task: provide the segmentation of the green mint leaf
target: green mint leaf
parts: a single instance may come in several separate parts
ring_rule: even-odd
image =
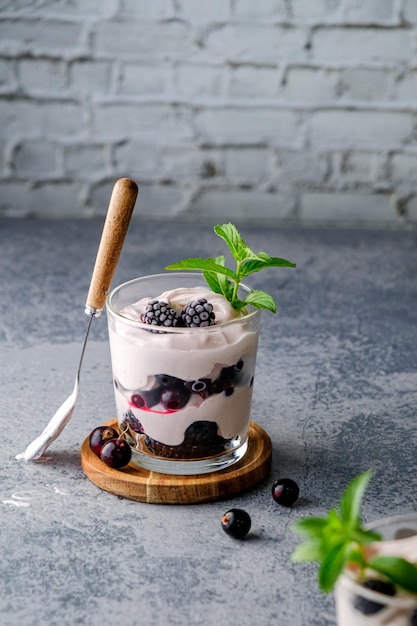
[[[238,310],[246,308],[248,303],[244,300],[237,299],[233,297],[230,301],[233,303],[233,307]]]
[[[338,533],[340,532],[342,528],[342,524],[337,511],[335,510],[337,509],[332,509],[330,510],[329,510],[327,518],[328,528]]]
[[[360,510],[363,496],[373,472],[369,470],[355,477],[348,485],[341,499],[338,510],[331,509],[326,518],[305,518],[297,521],[293,526],[294,532],[307,540],[295,549],[292,556],[293,562],[310,561],[317,561],[320,565],[318,575],[320,588],[325,592],[331,591],[340,575],[348,563],[355,563],[361,571],[373,570],[395,585],[410,593],[417,594],[417,566],[400,557],[392,556],[375,556],[368,559],[364,547],[367,543],[380,541],[381,537],[377,532],[363,528],[361,523]]]
[[[220,275],[213,272],[211,272],[203,271],[203,275],[210,289],[215,293],[223,294],[223,292],[219,278]]]
[[[324,556],[319,571],[319,585],[323,592],[327,593],[332,591],[336,582],[343,570],[346,564],[347,550],[345,542],[339,542]]]
[[[221,293],[228,301],[232,302],[233,287],[232,283],[226,275],[221,274],[207,271],[203,271],[203,275],[207,282],[210,287],[217,293]],[[215,263],[224,267],[225,265],[225,259],[224,254],[213,259]]]
[[[261,309],[266,309],[274,313],[276,312],[276,305],[274,299],[267,293],[263,291],[259,290],[251,290],[248,294],[243,301],[244,305],[250,305],[256,308]]]
[[[235,309],[241,309],[249,305],[259,309],[266,309],[272,312],[276,313],[276,305],[272,297],[263,291],[253,290],[242,300],[238,297],[239,286],[243,278],[266,267],[295,267],[295,263],[276,257],[271,257],[265,252],[254,253],[245,242],[235,226],[231,223],[219,224],[214,227],[214,232],[225,241],[236,263],[236,272],[225,266],[224,256],[213,258],[188,258],[165,267],[166,270],[198,270],[202,272],[204,278],[213,292],[223,294]]]
[[[369,482],[373,474],[372,470],[368,470],[353,479],[349,484],[343,495],[339,505],[340,517],[343,523],[351,527],[356,527],[360,526],[360,510],[363,497]]]
[[[360,508],[363,495],[372,473],[368,471],[352,480],[344,492],[338,509],[330,509],[326,518],[305,518],[298,521],[294,526],[294,532],[309,540],[303,546],[299,546],[294,553],[297,560],[301,560],[303,556],[316,556],[320,565],[318,574],[319,586],[325,593],[332,590],[338,578],[349,560],[363,567],[366,560],[363,545],[378,538],[378,534],[363,528],[360,522]]]
[[[295,267],[296,265],[288,260],[276,257],[270,257],[267,259],[252,259],[245,261],[242,265],[241,274],[242,278],[268,267]]]
[[[219,256],[212,258],[209,259],[219,266],[223,267],[227,267],[225,265],[225,259],[224,255],[219,255]]]
[[[217,276],[221,290],[221,292],[228,301],[232,303],[233,299],[234,283],[229,280],[229,278],[223,275],[218,274]]]
[[[369,567],[378,572],[395,584],[401,587],[406,591],[417,594],[417,567],[411,563],[400,557],[390,556],[377,556],[369,560],[368,565]]]
[[[212,271],[203,270],[203,275],[208,285],[213,292],[223,294],[222,281],[228,279],[222,275]],[[225,260],[224,256],[220,256],[212,259],[217,265],[225,266]]]
[[[234,225],[230,223],[226,224],[214,226],[214,232],[224,240],[228,246],[233,257],[237,262],[242,261],[253,254],[249,247],[245,243],[243,239]]]
[[[296,563],[305,562],[320,562],[322,558],[322,553],[319,541],[308,541],[299,545],[294,551],[291,557],[292,562]]]
[[[201,258],[189,258],[165,267],[166,270],[196,270],[214,272],[227,276],[234,279],[235,275],[233,271],[226,267],[217,263],[214,259],[210,258],[205,259]]]
[[[323,518],[313,517],[309,517],[298,520],[292,526],[293,531],[299,536],[311,539],[320,539],[327,524],[327,520]]]
[[[366,530],[362,528],[357,528],[349,532],[349,538],[353,541],[361,545],[365,545],[373,542],[381,540],[381,535],[374,531],[370,530]]]
[[[356,564],[360,570],[364,571],[366,567],[366,561],[365,554],[362,548],[359,544],[353,544],[348,547],[346,562],[352,564]]]

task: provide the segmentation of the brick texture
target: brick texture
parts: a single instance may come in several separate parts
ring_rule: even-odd
[[[417,90],[417,0],[214,0],[204,3],[193,0],[4,0],[0,7],[0,216],[68,217],[104,215],[114,180],[124,175],[134,178],[142,189],[135,215],[144,218],[216,221],[226,219],[299,224],[340,224],[417,226],[417,116],[415,106]]]

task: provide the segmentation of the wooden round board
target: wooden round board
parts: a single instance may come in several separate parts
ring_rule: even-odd
[[[267,433],[256,423],[250,422],[248,449],[244,457],[237,463],[225,469],[211,473],[186,476],[163,474],[129,466],[120,470],[108,467],[91,451],[88,436],[83,443],[81,450],[81,460],[83,471],[92,482],[102,489],[115,495],[142,502],[160,504],[182,504],[199,503],[223,499],[248,490],[265,478],[270,469],[272,454],[272,443]],[[117,420],[112,419],[104,424],[113,426],[117,425]]]

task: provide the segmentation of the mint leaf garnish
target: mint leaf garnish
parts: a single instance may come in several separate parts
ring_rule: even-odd
[[[352,527],[360,527],[360,508],[363,497],[369,482],[372,476],[372,472],[368,470],[351,481],[343,495],[339,507],[341,521]]]
[[[347,550],[345,542],[341,540],[325,554],[322,560],[319,571],[319,587],[326,593],[332,590],[338,578],[344,569],[346,562]]]
[[[377,556],[369,560],[368,566],[407,591],[417,594],[417,567],[404,559],[399,557],[391,556]]]
[[[259,309],[263,308],[269,310],[274,313],[276,312],[276,305],[274,299],[267,293],[263,291],[252,289],[243,301],[239,301],[239,306],[251,305]]]
[[[355,478],[350,482],[342,496],[338,509],[331,509],[326,517],[309,517],[301,519],[293,524],[293,529],[296,534],[303,538],[304,542],[297,546],[292,555],[292,562],[319,562],[318,583],[323,592],[330,592],[347,564],[355,564],[359,573],[359,580],[371,570],[406,591],[417,594],[417,566],[400,557],[392,556],[376,556],[368,558],[365,548],[366,544],[382,540],[381,536],[373,530],[365,529],[362,525],[360,513],[361,505],[364,494],[372,475],[372,471],[368,470]]]
[[[209,258],[205,259],[196,257],[198,258],[191,258],[185,259],[179,262],[166,267],[165,269],[186,270],[199,270],[211,272],[227,276],[234,279],[234,275],[233,271],[221,264],[215,259]]]
[[[214,226],[214,232],[225,241],[236,263],[236,268],[233,270],[225,266],[225,260],[224,256],[212,258],[189,258],[167,266],[165,270],[201,270],[208,285],[213,292],[223,294],[235,309],[241,309],[249,305],[259,309],[266,309],[274,313],[276,312],[276,305],[274,299],[264,291],[252,289],[242,301],[238,296],[238,289],[242,279],[267,267],[295,267],[295,264],[285,259],[277,257],[271,257],[264,252],[255,253],[245,242],[235,226],[230,223]]]

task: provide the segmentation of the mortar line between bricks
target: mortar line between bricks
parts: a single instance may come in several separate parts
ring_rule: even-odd
[[[213,110],[220,109],[240,109],[244,110],[251,109],[273,109],[287,111],[309,112],[338,110],[347,111],[357,111],[405,113],[417,113],[414,100],[406,104],[389,101],[377,103],[373,102],[368,103],[362,100],[347,100],[338,102],[330,101],[317,103],[313,102],[307,103],[300,101],[287,101],[265,100],[259,101],[255,100],[196,100],[190,101],[185,99],[159,98],[124,98],[119,96],[90,101],[92,105],[98,107],[115,106],[168,105],[174,108],[182,107],[189,110],[199,112],[205,108]],[[20,100],[42,104],[55,103],[63,103],[80,104],[83,100],[72,97],[66,97],[60,98],[56,96],[46,97],[39,95],[33,96],[27,95],[16,97],[13,93],[4,94],[0,93],[0,100]]]

